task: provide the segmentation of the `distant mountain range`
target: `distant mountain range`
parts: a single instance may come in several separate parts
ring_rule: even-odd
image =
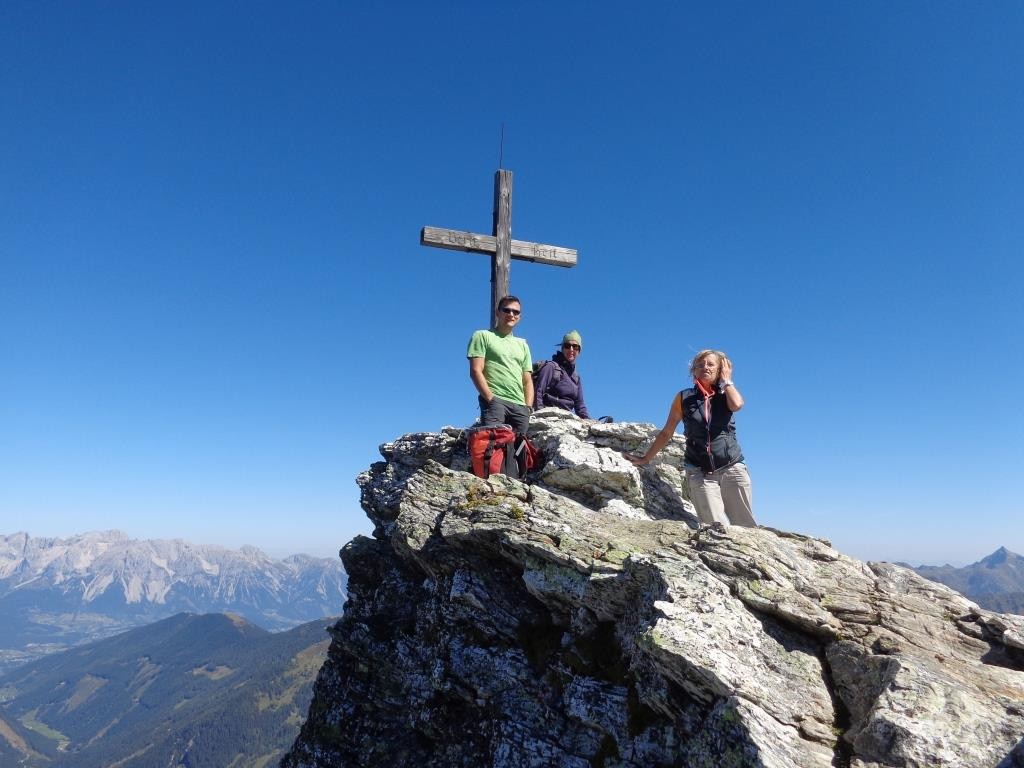
[[[90,532],[68,538],[34,538],[23,532],[0,536],[0,674],[26,661],[139,626],[185,611],[195,613],[233,612],[268,630],[284,630],[318,618],[341,614],[347,580],[340,560],[296,555],[277,561],[251,546],[237,550],[188,543],[181,540],[136,540],[119,531]]]
[[[924,577],[951,587],[984,608],[998,612],[1024,614],[1024,558],[1002,546],[992,554],[973,564],[958,568],[950,565],[936,566],[921,566],[912,569]]]
[[[326,631],[333,620],[323,619],[280,633],[270,633],[235,615],[179,615],[29,663],[0,676],[0,765],[30,768],[166,768],[173,765],[194,768],[257,767],[274,766],[295,739],[308,710],[313,682],[325,657],[330,638]]]

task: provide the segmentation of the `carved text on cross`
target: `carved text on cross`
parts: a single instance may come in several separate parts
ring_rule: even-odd
[[[510,258],[563,267],[573,267],[577,262],[577,251],[573,249],[511,239],[511,206],[512,172],[499,169],[495,175],[494,218],[493,232],[490,236],[455,230],[425,227],[421,231],[420,244],[429,246],[491,255],[492,268],[491,273],[492,297],[488,328],[493,324],[499,298],[509,293],[509,274]]]

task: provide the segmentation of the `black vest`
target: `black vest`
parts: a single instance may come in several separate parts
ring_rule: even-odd
[[[702,469],[706,473],[716,471],[743,460],[742,452],[736,438],[733,413],[729,407],[724,393],[716,392],[711,398],[711,412],[710,425],[706,421],[704,411],[704,398],[697,386],[680,391],[682,418],[686,443],[685,461]]]

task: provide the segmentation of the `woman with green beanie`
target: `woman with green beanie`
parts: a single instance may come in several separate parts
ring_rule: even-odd
[[[535,376],[535,395],[534,408],[549,407],[557,407],[574,412],[582,418],[590,418],[584,399],[582,383],[576,369],[577,360],[582,350],[582,340],[578,331],[572,330],[564,335],[559,349],[549,361],[545,361],[539,368]]]

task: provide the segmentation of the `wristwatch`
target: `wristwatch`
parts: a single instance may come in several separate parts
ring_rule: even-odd
[[[734,386],[732,381],[730,380],[731,381],[726,381],[720,382],[720,387],[723,391],[726,387]]]

